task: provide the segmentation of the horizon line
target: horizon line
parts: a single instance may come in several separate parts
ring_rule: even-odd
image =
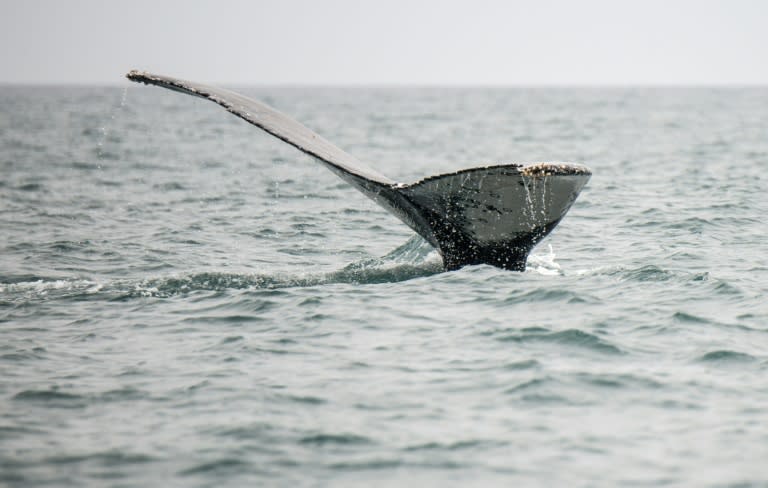
[[[758,82],[722,82],[700,81],[674,82],[665,81],[637,82],[298,82],[294,81],[274,82],[242,81],[205,81],[204,84],[215,86],[256,87],[332,88],[695,88],[755,88],[768,87],[768,81]],[[9,87],[117,87],[134,85],[128,80],[123,79],[111,81],[12,81],[0,80],[0,86]]]

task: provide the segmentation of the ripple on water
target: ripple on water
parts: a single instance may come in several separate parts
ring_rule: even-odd
[[[387,459],[375,458],[365,460],[346,462],[338,462],[330,464],[330,469],[345,471],[357,471],[380,470],[391,469],[399,467],[403,465],[404,461],[399,458]]]
[[[569,396],[564,383],[558,379],[548,375],[533,378],[523,381],[511,387],[504,390],[504,394],[512,396],[526,403],[543,404],[574,404],[579,403],[571,396]]]
[[[659,282],[668,281],[674,279],[676,276],[674,272],[666,270],[654,265],[646,265],[638,268],[630,269],[623,269],[616,272],[621,278],[627,281],[648,282]]]
[[[0,355],[0,360],[11,362],[19,362],[46,359],[45,353],[48,351],[41,347],[35,347],[31,349],[20,349]]]
[[[740,364],[757,362],[757,358],[749,354],[731,350],[715,350],[702,355],[697,360],[704,363],[719,365]]]
[[[362,445],[373,444],[373,441],[369,438],[364,436],[353,434],[320,433],[303,437],[298,441],[300,444],[318,446],[322,446],[330,444],[339,445]]]
[[[507,442],[498,440],[478,439],[470,439],[466,440],[461,440],[450,442],[430,442],[406,446],[401,450],[406,451],[458,451],[467,449],[482,448],[487,448],[502,447],[508,444]]]
[[[53,389],[49,390],[25,390],[20,392],[13,396],[13,400],[28,404],[46,407],[74,409],[85,408],[88,403],[88,398],[84,396],[76,394],[63,392]]]
[[[576,373],[574,376],[578,381],[590,386],[608,389],[631,389],[635,391],[647,389],[656,390],[663,388],[663,384],[649,377],[629,374],[616,374],[610,373],[606,374],[586,373]]]
[[[291,402],[306,405],[321,405],[329,403],[326,399],[320,397],[308,395],[286,395],[282,398],[284,398]]]
[[[26,183],[28,184],[23,184],[16,187],[15,186],[15,190],[26,192],[39,192],[46,188],[42,183]]]
[[[505,342],[534,343],[544,343],[557,344],[582,348],[605,354],[619,355],[624,353],[620,348],[594,335],[578,329],[569,329],[557,332],[544,332],[538,329],[532,330],[529,329],[497,338],[497,340]]]
[[[517,293],[505,299],[503,303],[505,305],[535,302],[552,302],[554,303],[561,302],[570,304],[594,302],[595,300],[583,292],[580,292],[573,289],[554,288],[549,286]]]
[[[702,324],[708,324],[713,322],[706,318],[684,312],[677,312],[673,314],[673,320],[683,323]]]
[[[140,464],[153,462],[159,460],[156,457],[145,454],[126,452],[115,450],[110,451],[76,455],[59,455],[48,457],[45,461],[52,464],[80,464],[86,462],[96,462],[104,466],[116,466],[132,464]]]
[[[33,428],[21,425],[0,425],[0,440],[5,439],[18,438],[22,438],[29,435],[35,435],[44,434],[47,432],[45,430]]]
[[[180,471],[179,474],[183,476],[187,476],[203,474],[229,475],[247,472],[251,464],[239,458],[223,458],[213,461],[200,463],[194,466]]]
[[[510,370],[518,370],[535,369],[541,367],[541,363],[534,359],[519,361],[508,363],[503,366],[503,369]]]
[[[24,390],[13,396],[13,400],[31,405],[47,408],[77,409],[100,403],[122,402],[146,399],[150,398],[150,395],[144,391],[130,387],[126,387],[97,393],[85,394],[80,394],[64,392],[57,389],[41,390]]]

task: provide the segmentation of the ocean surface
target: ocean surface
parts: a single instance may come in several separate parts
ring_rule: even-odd
[[[768,88],[644,87],[630,88],[234,87],[291,115],[388,176],[402,182],[477,165],[506,162],[571,161],[589,165],[594,175],[560,226],[534,250],[525,273],[478,265],[443,273],[439,256],[407,227],[305,155],[206,101],[128,82],[110,87],[1,87],[0,92],[0,485],[101,487],[382,486],[768,486]]]

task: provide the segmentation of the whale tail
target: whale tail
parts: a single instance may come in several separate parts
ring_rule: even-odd
[[[228,90],[144,72],[132,71],[125,76],[132,81],[155,85],[213,101],[230,112],[317,159],[340,177],[403,221],[438,250],[447,270],[454,270],[466,265],[487,264],[510,270],[524,270],[528,254],[563,218],[591,176],[590,170],[583,165],[567,163],[504,164],[479,167],[428,177],[410,184],[398,183],[379,173],[296,121],[265,104]]]

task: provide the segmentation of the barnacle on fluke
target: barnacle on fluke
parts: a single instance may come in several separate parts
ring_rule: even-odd
[[[524,176],[535,177],[565,175],[590,175],[591,173],[589,169],[585,166],[571,163],[553,162],[554,163],[540,162],[535,163],[531,163],[520,167],[520,174]]]
[[[210,100],[220,105],[230,112],[319,160],[332,171],[408,225],[438,250],[442,257],[445,268],[451,270],[473,264],[488,264],[511,270],[523,270],[529,253],[562,219],[592,174],[586,166],[572,163],[497,164],[470,168],[425,178],[410,184],[399,183],[374,170],[293,119],[262,103],[231,91],[174,78],[134,70],[126,75],[130,80],[159,86]]]

